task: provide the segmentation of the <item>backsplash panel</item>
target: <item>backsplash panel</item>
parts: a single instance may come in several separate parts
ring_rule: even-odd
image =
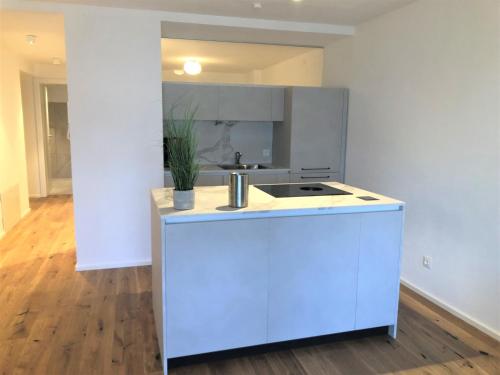
[[[199,143],[198,148],[198,156],[201,164],[229,164],[234,162],[234,156],[235,152],[239,152],[243,155],[241,159],[242,163],[272,163],[272,152],[273,122],[238,122],[222,121],[218,122],[210,121],[196,121],[195,126],[198,136]],[[263,156],[263,150],[269,150],[268,156]]]

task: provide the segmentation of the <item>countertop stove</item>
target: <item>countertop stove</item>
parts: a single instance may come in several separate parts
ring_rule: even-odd
[[[345,191],[320,183],[312,183],[310,184],[284,184],[262,185],[255,185],[255,187],[277,198],[300,197],[320,196],[335,195],[352,195],[352,193]]]

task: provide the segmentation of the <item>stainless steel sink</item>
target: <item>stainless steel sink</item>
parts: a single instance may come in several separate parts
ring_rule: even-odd
[[[260,164],[223,164],[217,166],[225,170],[251,170],[261,169],[265,169],[269,168],[265,166]]]

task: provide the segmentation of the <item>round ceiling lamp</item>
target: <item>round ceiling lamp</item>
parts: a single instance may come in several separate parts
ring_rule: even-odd
[[[189,60],[184,63],[184,70],[187,74],[192,75],[197,75],[201,73],[202,69],[201,64],[196,60]]]
[[[25,39],[28,44],[30,45],[34,45],[36,42],[37,36],[35,35],[31,35],[32,34],[28,35],[25,35]]]
[[[180,69],[176,69],[173,71],[175,75],[181,76],[184,75],[184,70]]]

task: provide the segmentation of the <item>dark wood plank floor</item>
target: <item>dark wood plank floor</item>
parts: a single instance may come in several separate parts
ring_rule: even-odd
[[[150,267],[143,267],[75,273],[75,247],[71,197],[61,196],[32,201],[32,212],[0,241],[0,375],[21,374],[161,374],[161,369],[152,313]],[[401,297],[398,339],[394,340],[385,335],[337,342],[176,368],[169,370],[170,375],[210,375],[357,374],[500,374],[500,348],[498,343],[407,290],[402,288]]]

